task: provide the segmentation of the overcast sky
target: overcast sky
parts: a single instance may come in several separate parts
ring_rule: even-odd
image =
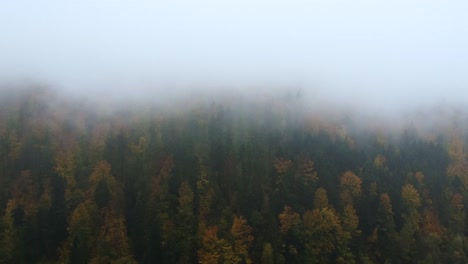
[[[166,1],[159,0],[147,1],[86,0],[72,1],[32,0],[3,0],[0,6],[0,81],[39,80],[64,89],[89,92],[109,89],[129,94],[131,89],[160,89],[162,84],[172,87],[210,85],[216,87],[290,86],[301,88],[309,96],[323,97],[377,106],[428,103],[444,100],[468,103],[468,0],[386,1],[344,1],[322,0],[295,1],[253,0],[221,1],[194,0]]]

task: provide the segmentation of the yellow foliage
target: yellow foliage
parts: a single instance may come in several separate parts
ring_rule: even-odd
[[[378,242],[378,228],[376,228],[378,227],[374,228],[371,235],[369,236],[367,240],[368,242],[373,244]]]
[[[183,214],[184,215],[193,215],[193,204],[194,194],[189,184],[185,181],[183,181],[179,189],[179,199],[178,197],[179,203],[179,213]]]
[[[73,178],[75,173],[76,165],[76,152],[79,147],[77,143],[72,140],[62,140],[63,142],[57,144],[55,154],[55,171],[61,176],[65,178],[69,181],[69,178]]]
[[[160,175],[163,179],[167,179],[171,173],[174,166],[173,160],[173,156],[171,155],[169,156],[168,156],[164,162],[164,164],[160,171]]]
[[[107,161],[101,160],[95,166],[91,175],[90,176],[89,180],[92,186],[96,185],[102,180],[106,182],[113,181],[115,180],[111,174],[111,166]]]
[[[11,200],[8,200],[7,205],[5,209],[5,213],[4,220],[3,219],[4,224],[11,227],[12,225],[13,227],[13,210],[16,209],[17,205],[17,203],[13,200],[9,199]]]
[[[306,185],[307,184],[315,182],[319,179],[318,178],[317,172],[314,171],[314,163],[309,157],[305,156],[304,156],[299,159],[298,170],[298,175],[304,177],[304,181]]]
[[[40,203],[43,208],[50,208],[50,207],[52,204],[52,191],[50,183],[50,179],[48,179],[44,181],[43,188],[43,192],[40,198]]]
[[[362,179],[350,171],[346,171],[341,178],[340,183],[340,187],[341,191],[340,195],[342,200],[345,204],[353,204],[354,199],[360,197],[362,190],[361,192]]]
[[[235,217],[232,226],[231,230],[231,234],[233,235],[235,242],[235,252],[240,255],[245,256],[243,257],[248,258],[248,251],[254,239],[253,235],[252,234],[252,228],[248,225],[246,220],[241,216],[242,217]]]
[[[104,216],[104,222],[101,228],[100,234],[98,240],[98,242],[103,249],[101,250],[107,251],[108,255],[116,259],[130,255],[130,246],[128,240],[124,216],[117,214],[111,210],[107,210]]]
[[[290,229],[299,225],[300,225],[301,221],[299,214],[295,213],[290,206],[285,206],[283,212],[279,214],[280,226],[280,231],[282,234],[286,234]]]
[[[203,250],[199,250],[198,253],[198,263],[203,264],[218,264],[219,262],[219,253],[215,252],[208,252]]]
[[[386,193],[382,193],[380,196],[380,206],[383,210],[385,212],[388,214],[389,214],[393,215],[393,211],[391,201],[389,195]]]
[[[94,234],[96,227],[95,216],[98,211],[97,206],[93,203],[95,202],[87,201],[78,205],[73,212],[70,221],[68,230],[69,234],[70,244],[75,236],[86,237],[90,239]]]
[[[305,231],[306,236],[307,234],[307,240],[312,241],[315,246],[313,251],[318,251],[313,254],[329,254],[334,251],[337,247],[338,243],[343,239],[343,234],[339,218],[334,212],[333,210],[326,208],[316,209],[312,211],[307,211],[303,216],[303,220]]]
[[[111,165],[107,161],[101,160],[95,166],[89,178],[89,187],[87,192],[88,198],[93,199],[93,194],[94,196],[99,185],[104,183],[110,195],[109,205],[115,209],[119,208],[122,197],[121,192],[122,194],[122,189],[120,185],[115,178],[111,173]]]
[[[133,144],[135,143],[130,144],[130,149],[132,152],[133,153],[138,154],[142,154],[146,150],[148,145],[147,142],[146,138],[142,136],[142,137],[139,138],[138,143],[139,144]]]
[[[291,160],[287,160],[283,158],[280,158],[275,160],[273,165],[276,170],[278,174],[284,174],[292,164],[292,162]]]
[[[328,199],[326,190],[323,188],[321,187],[317,189],[314,196],[314,209],[318,209],[327,208],[328,206]]]
[[[33,179],[31,175],[31,171],[27,170],[23,170],[21,173],[12,189],[12,198],[18,205],[22,206],[26,215],[29,216],[35,215],[38,209],[39,199],[38,186],[34,185]]]
[[[24,140],[18,138],[15,133],[10,133],[9,138],[10,148],[10,152],[8,153],[8,157],[13,160],[14,160],[18,159],[21,153],[22,148],[24,143]]]
[[[383,168],[385,166],[386,158],[380,154],[376,156],[374,160],[374,167],[377,168]]]
[[[402,191],[401,192],[404,205],[406,206],[408,210],[418,209],[421,205],[421,201],[419,192],[415,189],[413,185],[409,184],[407,184],[402,187]]]
[[[449,165],[447,169],[447,175],[453,177],[459,176],[463,180],[465,185],[468,185],[468,157],[464,150],[464,144],[462,138],[459,136],[454,136],[449,144],[448,149],[448,153],[452,161]]]
[[[354,208],[350,205],[346,205],[344,209],[343,215],[342,218],[342,224],[344,231],[346,231],[348,235],[354,236],[353,235],[359,234],[359,231],[357,230],[359,222],[359,219]]]

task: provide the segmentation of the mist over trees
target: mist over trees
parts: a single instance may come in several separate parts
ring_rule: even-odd
[[[206,100],[195,97],[190,100],[169,101],[164,104],[130,103],[120,106],[64,97],[50,89],[42,87],[27,89],[3,89],[0,101],[0,263],[373,263],[468,263],[468,223],[464,206],[468,201],[468,157],[464,147],[468,142],[467,115],[445,107],[413,113],[406,118],[390,122],[383,116],[354,116],[330,104],[328,108],[310,106],[303,102],[299,93],[251,98],[228,96]]]

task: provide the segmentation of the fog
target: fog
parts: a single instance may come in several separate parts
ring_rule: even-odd
[[[65,91],[97,98],[173,98],[182,95],[194,96],[202,89],[205,94],[235,91],[257,96],[275,89],[297,91],[309,102],[329,102],[379,111],[392,111],[436,104],[468,104],[468,1],[442,1],[245,1],[106,1],[33,1],[3,1],[0,10],[0,83],[43,83]]]

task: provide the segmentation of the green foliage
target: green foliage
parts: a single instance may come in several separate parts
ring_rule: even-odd
[[[384,133],[381,129],[361,128],[345,122],[322,119],[312,114],[292,112],[290,103],[281,100],[260,104],[232,102],[187,105],[178,109],[163,109],[147,111],[139,107],[118,112],[88,111],[71,102],[50,108],[46,99],[51,93],[30,91],[9,101],[2,100],[0,118],[0,201],[2,208],[0,216],[0,263],[447,263],[468,263],[468,225],[466,207],[468,201],[467,158],[464,148],[467,138],[461,126],[447,127],[436,139],[414,129]]]

